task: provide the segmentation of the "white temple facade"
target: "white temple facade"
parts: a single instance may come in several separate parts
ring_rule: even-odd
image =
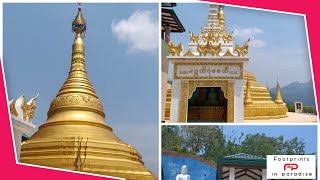
[[[15,144],[15,151],[17,160],[19,161],[20,157],[21,143],[23,134],[31,133],[35,128],[36,127],[32,122],[32,120],[34,116],[34,111],[36,107],[36,105],[35,101],[38,97],[38,95],[30,100],[31,101],[27,102],[25,97],[26,96],[22,95],[16,100],[13,99],[9,101],[10,110],[13,132]]]
[[[169,56],[166,57],[173,65],[174,70],[173,74],[172,91],[170,113],[170,123],[186,122],[192,119],[218,119],[228,123],[238,122],[242,122],[244,118],[244,70],[249,60],[248,55],[249,39],[240,47],[237,43],[234,47],[232,33],[226,33],[223,6],[214,5],[210,5],[210,12],[208,16],[208,21],[202,29],[200,34],[196,35],[190,31],[190,42],[184,53],[182,53],[183,49],[182,43],[176,46],[172,42],[169,42]],[[190,107],[190,100],[195,94],[196,90],[201,90],[198,88],[207,88],[207,95],[212,91],[218,92],[210,96],[222,102],[214,107],[196,106]],[[197,101],[193,97],[194,102]],[[212,116],[210,117],[202,117],[204,116]],[[216,115],[219,117],[214,117]]]

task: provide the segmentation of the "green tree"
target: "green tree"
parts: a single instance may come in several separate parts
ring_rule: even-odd
[[[300,139],[296,137],[290,140],[288,140],[284,142],[282,150],[283,154],[291,155],[304,154],[305,154],[305,143]]]
[[[281,136],[277,138],[275,137],[269,137],[264,134],[257,133],[255,134],[247,134],[241,145],[242,147],[243,152],[246,153],[258,156],[264,157],[269,154],[282,154],[282,148],[283,142],[282,144],[283,138],[282,136]]]
[[[210,131],[209,135],[208,140],[205,144],[205,146],[204,151],[202,155],[204,158],[213,162],[216,162],[218,158],[222,155],[226,154],[226,148],[227,144],[225,136],[223,133],[223,128],[219,126],[214,126],[214,128]]]
[[[201,155],[205,152],[207,147],[213,144],[217,146],[219,141],[223,142],[223,135],[221,130],[219,126],[182,126],[181,131],[181,135],[183,138],[183,144],[184,148],[188,150],[190,153],[195,154]],[[220,139],[216,138],[220,136],[221,137]]]
[[[304,154],[305,144],[302,140],[297,137],[288,140],[284,140],[284,136],[274,137],[269,137],[264,134],[257,133],[255,134],[248,134],[241,144],[243,152],[246,153],[258,156],[264,157],[267,155],[277,154],[290,155]]]
[[[182,137],[178,134],[180,134],[180,129],[178,126],[174,126],[170,125],[172,126],[162,126],[161,130],[162,134],[162,138],[161,142],[162,148],[164,151],[177,151],[180,149],[182,149]]]
[[[277,154],[282,155],[290,155],[305,154],[305,142],[297,137],[285,140],[284,136],[274,137],[270,137],[263,133],[249,134],[245,135],[243,133],[239,136],[234,132],[230,135],[224,135],[222,126],[162,126],[162,149],[165,151],[174,151],[182,153],[195,154],[204,157],[204,158],[216,163],[218,158],[224,156],[240,153],[245,153],[257,156],[264,157],[267,155]]]

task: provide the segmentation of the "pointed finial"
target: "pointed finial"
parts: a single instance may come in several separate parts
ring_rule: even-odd
[[[284,104],[281,94],[280,87],[278,79],[278,75],[277,78],[277,83],[276,90],[275,103],[280,105],[283,104]]]
[[[223,14],[224,6],[223,5],[220,5],[220,12],[221,10]]]
[[[223,9],[224,11],[224,6],[220,5],[218,17],[219,21],[220,31],[222,31],[224,34],[226,30],[225,25],[225,21],[224,14]]]
[[[82,14],[81,9],[82,11],[81,7],[81,3],[78,3],[78,12],[72,24],[72,31],[78,33],[76,34],[81,34],[86,31],[86,22]]]

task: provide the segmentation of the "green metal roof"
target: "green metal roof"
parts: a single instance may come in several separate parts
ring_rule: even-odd
[[[226,159],[227,158],[233,158],[248,159],[259,159],[266,160],[266,158],[264,158],[257,156],[252,155],[243,153],[238,153],[240,154],[236,154],[223,157]]]
[[[266,167],[266,158],[261,157],[243,153],[239,153],[241,154],[236,154],[223,157],[218,159],[217,164],[217,179],[220,180],[222,179],[222,168],[226,166],[226,167],[230,167],[235,166],[239,168],[241,167],[248,168],[252,167],[253,168],[258,168],[265,169]]]

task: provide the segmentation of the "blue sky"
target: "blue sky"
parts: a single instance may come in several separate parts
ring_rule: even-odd
[[[142,155],[146,165],[150,169],[156,174],[158,173],[158,58],[158,4],[82,4],[83,13],[87,23],[87,32],[84,40],[86,49],[86,64],[88,76],[102,103],[106,114],[106,121],[123,141],[133,145]],[[39,97],[36,102],[37,106],[33,122],[38,127],[46,121],[49,106],[67,77],[71,61],[71,49],[74,38],[71,31],[71,24],[77,12],[77,3],[70,4],[4,4],[3,8],[4,12],[4,39],[3,60],[9,99],[16,99],[23,93],[28,100],[40,93]]]
[[[270,88],[276,85],[277,76],[279,76],[279,80],[281,87],[295,81],[304,82],[311,80],[311,71],[308,51],[307,40],[305,29],[304,18],[301,16],[262,11],[226,6],[224,12],[227,32],[234,31],[234,43],[242,44],[250,37],[249,60],[247,70],[255,74],[260,84],[266,85],[268,81]],[[175,44],[182,42],[184,46],[184,51],[188,50],[187,45],[189,42],[189,31],[199,34],[201,29],[207,21],[207,16],[209,12],[209,4],[205,3],[179,3],[173,8],[186,30],[186,33],[175,33],[170,36]]]
[[[223,126],[223,130],[225,135],[239,137],[243,131],[244,135],[252,133],[250,134],[262,133],[266,134],[266,136],[274,137],[278,137],[282,135],[284,136],[285,140],[291,139],[297,137],[301,139],[305,142],[305,149],[306,153],[312,153],[317,152],[317,126],[313,125],[256,125],[252,126],[246,125],[237,125],[239,126],[231,125],[226,125],[228,126]]]

